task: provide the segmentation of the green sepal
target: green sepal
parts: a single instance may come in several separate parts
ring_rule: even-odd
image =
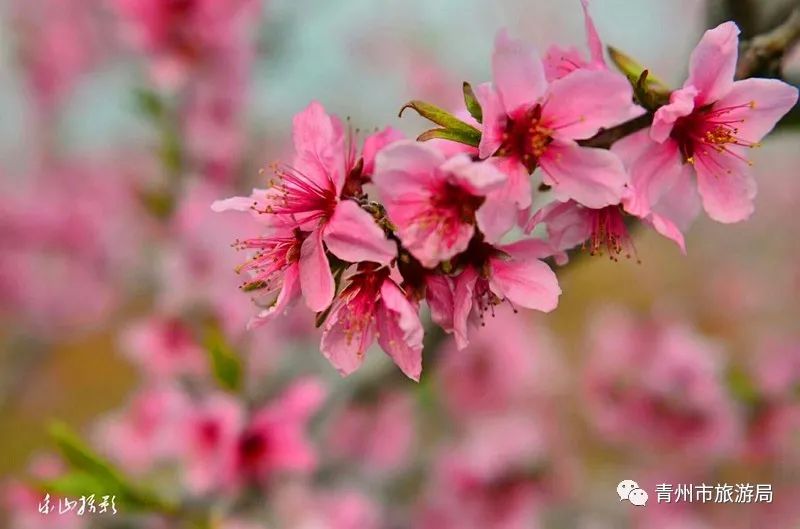
[[[463,91],[465,106],[470,114],[478,123],[482,123],[483,118],[481,105],[477,99],[471,86],[466,80],[463,84]]]
[[[648,110],[654,111],[668,102],[671,90],[664,82],[635,60],[623,52],[609,45],[608,51],[612,61],[619,70],[627,77],[633,88],[636,101]]]
[[[440,126],[442,129],[446,130],[451,137],[445,138],[469,145],[477,146],[480,142],[481,132],[474,127],[462,121],[450,113],[434,105],[422,101],[414,100],[403,106],[400,111],[400,117],[406,108],[410,108],[414,110],[421,116]],[[437,137],[444,137],[436,135],[442,133],[433,133],[428,136],[424,136],[429,133],[423,133],[422,137],[426,139],[431,139]]]
[[[451,129],[437,128],[426,131],[420,135],[415,139],[422,142],[432,139],[443,139],[456,142],[476,147],[480,144],[480,132],[477,136],[471,133],[467,134],[460,131],[455,131]]]

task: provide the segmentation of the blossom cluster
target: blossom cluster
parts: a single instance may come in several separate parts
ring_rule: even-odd
[[[756,186],[749,170],[748,150],[755,147],[797,100],[797,89],[776,79],[734,80],[740,30],[730,21],[706,32],[692,54],[686,83],[655,104],[639,93],[647,72],[635,84],[606,65],[600,41],[584,2],[590,56],[553,46],[542,58],[531,45],[499,31],[491,60],[493,80],[473,89],[465,82],[463,120],[428,103],[413,101],[406,105],[440,126],[410,141],[390,127],[367,137],[359,153],[352,131],[315,101],[293,118],[294,157],[291,162],[273,165],[274,176],[265,189],[213,203],[214,211],[247,211],[263,225],[263,235],[238,241],[235,245],[253,254],[238,270],[249,274],[241,289],[254,294],[263,308],[250,325],[268,322],[301,296],[322,325],[321,353],[345,376],[360,367],[367,349],[375,340],[409,378],[420,380],[424,331],[419,314],[422,301],[427,303],[432,320],[464,347],[469,343],[469,328],[494,312],[498,304],[547,312],[556,308],[561,292],[557,277],[545,259],[564,264],[570,249],[581,246],[593,254],[606,253],[613,259],[636,254],[628,227],[636,218],[685,249],[683,233],[702,207],[711,219],[726,223],[744,220],[752,213]],[[596,146],[591,142],[606,130],[644,119],[650,124],[610,145]],[[542,200],[533,201],[534,185],[542,192]]]

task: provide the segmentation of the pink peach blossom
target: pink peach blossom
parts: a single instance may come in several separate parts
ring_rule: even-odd
[[[634,180],[646,180],[648,192],[658,194],[661,189],[670,187],[688,164],[696,177],[698,190],[705,210],[712,219],[726,223],[741,221],[752,214],[756,185],[749,168],[748,153],[798,101],[798,89],[779,80],[753,78],[734,82],[734,75],[738,53],[738,28],[734,22],[726,22],[706,32],[691,56],[688,78],[682,88],[672,93],[668,104],[657,110],[649,135],[659,146],[656,152],[650,151],[644,155],[654,158],[668,157],[669,163],[632,170]]]
[[[407,465],[411,457],[415,439],[415,431],[414,402],[409,394],[395,391],[391,393],[387,391],[379,396],[375,402],[354,402],[349,405],[331,421],[331,430],[327,444],[332,454],[339,458],[345,458],[348,462],[357,464],[366,472],[373,475],[383,475],[397,471]]]
[[[524,240],[495,247],[481,242],[473,252],[477,259],[467,265],[454,281],[452,329],[444,329],[453,333],[458,347],[463,349],[468,343],[468,325],[482,321],[487,311],[493,312],[496,305],[506,301],[514,308],[520,307],[547,312],[554,310],[561,292],[555,273],[540,259],[551,254],[550,247],[541,241],[533,240]]]
[[[437,457],[417,522],[413,525],[424,529],[443,528],[477,528],[520,529],[538,527],[543,500],[553,489],[550,473],[536,472],[551,463],[547,443],[537,422],[528,415],[511,415],[488,417],[473,426],[457,442],[443,446]]]
[[[128,472],[139,475],[149,472],[157,465],[176,459],[180,448],[174,441],[180,436],[180,422],[190,410],[188,398],[182,391],[171,385],[145,387],[134,395],[125,409],[102,420],[97,427],[95,438],[101,451],[109,456],[112,461]]]
[[[588,207],[598,208],[619,203],[628,180],[627,174],[618,158],[607,150],[581,147],[575,141],[593,136],[599,129],[620,123],[640,112],[632,103],[632,90],[625,77],[609,71],[580,69],[550,83],[546,79],[543,66],[534,49],[521,41],[510,38],[504,30],[496,36],[492,65],[494,84],[483,84],[475,90],[483,111],[482,135],[479,149],[482,159],[494,155],[509,157],[517,162],[510,165],[509,181],[521,181],[519,191],[528,190],[522,197],[530,197],[530,185],[525,175],[540,166],[543,171],[543,182],[553,187],[557,198],[562,201],[571,198]],[[530,202],[527,198],[519,207],[524,210]]]
[[[447,409],[458,422],[472,422],[511,409],[527,406],[554,396],[562,375],[548,343],[546,329],[541,325],[532,326],[530,321],[513,313],[512,308],[501,305],[495,308],[494,317],[485,319],[485,325],[472,333],[469,346],[460,350],[452,340],[440,352],[441,358],[437,364],[436,377],[440,381],[442,398]]]
[[[680,454],[684,459],[687,455],[683,447],[691,447],[692,454],[721,456],[736,448],[741,431],[735,408],[723,385],[721,353],[717,345],[701,336],[685,324],[662,319],[640,320],[623,311],[607,309],[599,313],[592,325],[589,341],[589,356],[584,373],[587,414],[600,435],[610,441]]]
[[[191,330],[178,317],[152,317],[129,326],[122,339],[124,351],[129,358],[134,361],[143,372],[156,379],[166,379],[183,375],[203,375],[207,369],[207,360],[203,351],[192,335]]]
[[[250,199],[250,204],[263,202],[264,208],[261,212],[272,222],[295,228],[304,234],[299,254],[292,257],[299,260],[297,271],[300,289],[309,308],[318,312],[329,307],[334,294],[334,282],[325,248],[342,260],[350,262],[372,261],[381,264],[387,264],[396,256],[396,244],[389,240],[370,214],[354,200],[341,197],[349,176],[356,170],[357,162],[353,148],[346,145],[343,125],[336,117],[328,115],[319,103],[314,102],[294,118],[293,135],[296,154],[292,165],[275,169],[279,179],[256,200]],[[216,202],[213,207],[218,211],[243,206],[249,199],[242,198]]]
[[[306,472],[312,470],[316,462],[316,455],[305,435],[306,424],[322,403],[325,389],[316,381],[311,379],[301,379],[294,382],[276,399],[257,410],[248,418],[240,402],[226,394],[209,395],[188,419],[185,428],[187,447],[185,454],[187,484],[192,491],[200,494],[218,490],[227,491],[236,490],[247,484],[262,484],[277,472]]]
[[[494,231],[490,225],[491,219],[486,217],[482,204],[486,195],[504,184],[507,177],[490,162],[473,162],[467,154],[458,154],[448,159],[433,147],[416,142],[406,141],[389,146],[378,154],[374,179],[389,218],[396,228],[404,247],[425,267],[432,268],[465,250],[476,231],[476,226],[483,231]]]
[[[170,88],[178,86],[184,82],[190,73],[203,67],[222,56],[229,56],[230,49],[243,46],[241,41],[248,33],[248,28],[258,13],[259,2],[251,0],[236,0],[229,2],[219,2],[215,0],[181,1],[146,0],[115,0],[113,4],[121,20],[123,28],[130,43],[151,56],[153,77],[158,84]]]
[[[422,370],[422,352],[423,328],[419,318],[417,307],[408,299],[403,291],[390,276],[390,270],[386,267],[377,269],[371,267],[363,267],[349,279],[349,283],[335,300],[332,308],[323,328],[321,351],[342,375],[349,375],[360,367],[367,349],[376,338],[380,346],[409,378],[418,381]]]

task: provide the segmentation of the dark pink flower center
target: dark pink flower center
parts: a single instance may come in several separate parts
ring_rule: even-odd
[[[192,343],[192,338],[190,333],[183,323],[179,318],[170,318],[163,323],[162,332],[162,337],[163,343],[168,352],[177,352],[188,346]]]
[[[602,255],[605,251],[613,261],[617,261],[620,255],[624,255],[629,258],[636,254],[636,250],[625,223],[623,211],[619,205],[614,205],[599,209],[588,209],[591,225],[591,235],[584,245],[591,255]]]
[[[264,460],[270,449],[271,442],[265,432],[261,431],[245,431],[238,440],[237,449],[238,460],[241,469],[246,472],[253,472],[262,466]]]
[[[299,259],[301,246],[306,234],[297,230],[292,235],[281,237],[259,237],[236,242],[234,246],[240,249],[253,249],[258,250],[250,259],[237,268],[237,273],[244,271],[255,271],[255,276],[240,287],[245,290],[265,289],[272,290],[281,284],[283,280],[283,273],[288,267]]]
[[[464,189],[455,185],[446,182],[435,196],[431,199],[432,206],[430,215],[438,217],[437,220],[445,221],[442,224],[475,224],[475,213],[484,201],[483,197],[473,195]]]
[[[336,189],[332,181],[329,177],[323,187],[312,178],[298,170],[287,166],[281,167],[276,166],[274,170],[278,179],[270,182],[271,193],[268,197],[268,203],[263,213],[290,216],[299,224],[304,224],[313,220],[331,218],[337,203]]]
[[[542,105],[537,104],[516,118],[508,120],[501,144],[497,154],[501,156],[517,156],[530,173],[534,170],[538,163],[539,158],[543,155],[552,140],[553,130],[542,123]]]
[[[677,142],[684,160],[693,164],[700,158],[708,158],[709,154],[716,153],[730,155],[748,162],[742,155],[731,148],[736,146],[752,148],[758,145],[738,137],[740,125],[744,119],[731,119],[728,115],[733,111],[744,108],[754,108],[755,102],[745,104],[729,107],[717,108],[713,105],[694,110],[690,115],[680,118],[676,121],[671,133],[671,138]]]
[[[337,310],[337,322],[345,335],[345,339],[348,344],[355,340],[360,340],[373,322],[380,296],[380,289],[389,272],[388,268],[375,269],[371,264],[366,269],[352,277],[349,284],[341,293],[340,300],[344,305]],[[359,350],[359,354],[363,354],[364,350]]]

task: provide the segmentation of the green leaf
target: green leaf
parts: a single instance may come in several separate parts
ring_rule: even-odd
[[[171,512],[176,508],[150,492],[136,487],[127,481],[123,474],[91,449],[71,430],[64,424],[56,423],[50,426],[50,434],[62,455],[71,467],[71,471],[54,479],[39,482],[39,487],[46,492],[68,496],[115,495],[125,507],[132,510],[143,510],[165,512]]]
[[[478,123],[482,123],[482,109],[477,99],[471,86],[468,82],[463,82],[463,92],[465,104],[467,109],[470,114]]]
[[[417,141],[426,141],[432,139],[443,139],[477,147],[480,142],[480,132],[476,135],[472,133],[465,133],[460,131],[456,131],[451,129],[438,128],[429,130],[421,134],[417,137]]]
[[[78,436],[62,423],[54,423],[50,428],[49,432],[63,456],[72,467],[107,482],[117,482],[122,480],[118,473],[105,460],[91,450]]]
[[[211,362],[213,374],[222,387],[230,391],[236,391],[241,387],[242,372],[241,360],[225,338],[220,328],[216,325],[211,325],[206,334],[205,346]]]
[[[134,95],[136,100],[136,104],[139,110],[151,118],[159,119],[164,116],[165,109],[164,105],[160,97],[153,91],[146,89],[136,89]]]
[[[467,136],[480,138],[480,131],[474,127],[462,121],[450,113],[434,105],[422,101],[414,100],[403,106],[400,111],[400,117],[406,108],[410,108],[414,110],[421,116],[429,120],[443,128],[460,134],[465,137]]]
[[[743,369],[737,368],[733,368],[728,371],[727,376],[728,387],[733,395],[741,402],[751,405],[758,403],[760,397],[757,389],[750,376]]]

